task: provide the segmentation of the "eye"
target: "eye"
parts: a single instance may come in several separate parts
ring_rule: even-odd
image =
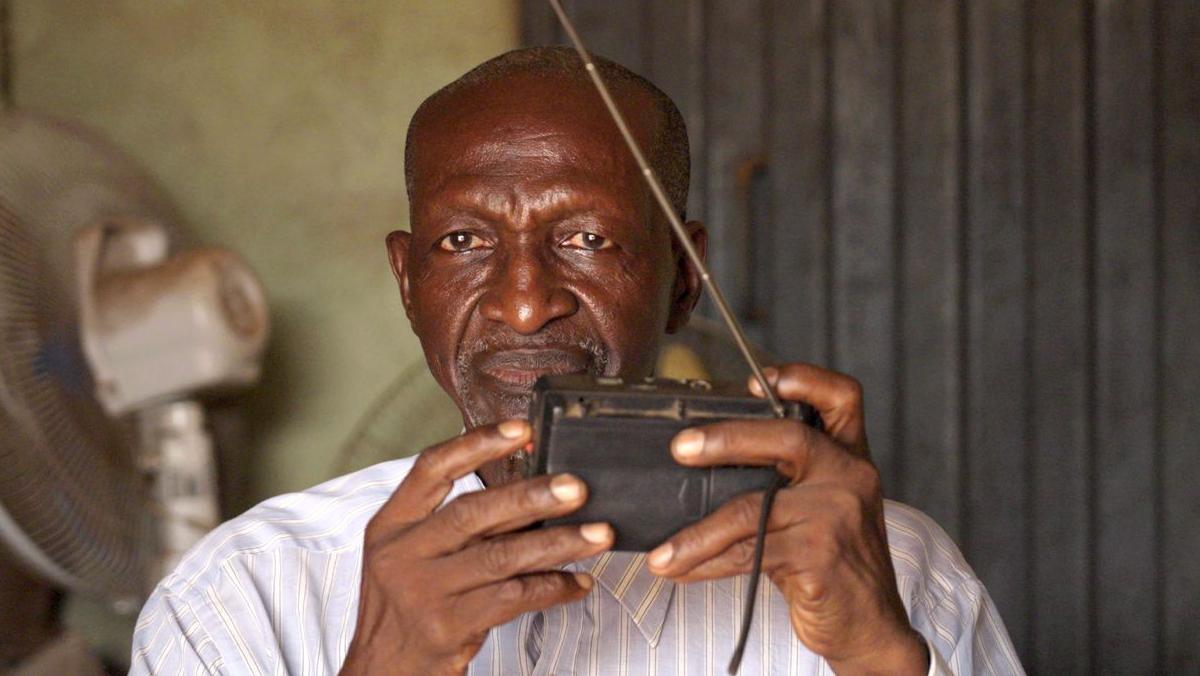
[[[589,232],[578,232],[562,242],[564,245],[575,248],[592,251],[596,251],[609,248],[613,246],[612,242],[600,235]]]
[[[444,236],[438,243],[439,248],[444,251],[458,253],[485,248],[489,245],[484,239],[468,231],[457,231]]]

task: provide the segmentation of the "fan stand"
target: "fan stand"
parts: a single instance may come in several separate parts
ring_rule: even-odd
[[[139,465],[151,482],[154,507],[157,512],[158,550],[151,570],[148,588],[175,568],[186,551],[220,523],[216,471],[212,439],[205,426],[205,414],[203,406],[195,400],[181,400],[151,406],[139,411],[137,415],[141,440]]]

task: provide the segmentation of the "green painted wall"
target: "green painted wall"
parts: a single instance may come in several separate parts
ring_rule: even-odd
[[[243,508],[271,494],[306,487],[327,477],[356,419],[396,374],[419,357],[419,349],[404,320],[382,243],[388,230],[408,225],[402,171],[404,133],[412,111],[425,96],[478,62],[518,44],[516,0],[272,0],[12,0],[14,88],[17,105],[76,119],[102,130],[149,169],[176,200],[197,238],[237,249],[261,276],[271,301],[274,330],[263,386],[248,398],[254,444],[245,459],[249,480],[233,502]]]
[[[252,443],[227,471],[246,478],[231,500],[239,511],[268,496],[318,483],[348,463],[336,454],[372,401],[385,392],[394,401],[407,391],[388,387],[401,372],[422,374],[417,390],[428,396],[432,381],[413,364],[422,357],[406,323],[386,260],[383,239],[388,230],[408,225],[402,166],[404,135],[411,113],[425,96],[477,63],[518,44],[516,0],[11,0],[12,84],[17,106],[79,120],[105,133],[147,168],[179,205],[196,239],[238,250],[259,274],[269,295],[274,330],[262,386],[245,397]],[[132,618],[117,618],[87,600],[72,599],[65,620],[117,663],[127,660]]]

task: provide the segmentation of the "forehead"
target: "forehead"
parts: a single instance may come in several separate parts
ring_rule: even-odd
[[[637,167],[616,126],[589,82],[562,77],[521,74],[451,92],[423,110],[412,139],[413,202],[431,197],[450,187],[471,183],[538,184],[557,185],[567,183],[630,188],[630,181],[641,181]],[[614,88],[618,102],[643,148],[650,149],[657,119],[650,97],[629,85]]]

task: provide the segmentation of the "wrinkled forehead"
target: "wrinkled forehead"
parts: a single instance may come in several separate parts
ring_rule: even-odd
[[[422,111],[411,138],[414,200],[437,193],[450,181],[461,182],[465,177],[527,179],[531,181],[574,180],[599,183],[624,182],[638,174],[636,165],[617,128],[589,82],[552,76],[519,75],[453,92]],[[656,117],[649,97],[630,87],[617,87],[618,100],[638,139],[648,151],[654,140]]]

